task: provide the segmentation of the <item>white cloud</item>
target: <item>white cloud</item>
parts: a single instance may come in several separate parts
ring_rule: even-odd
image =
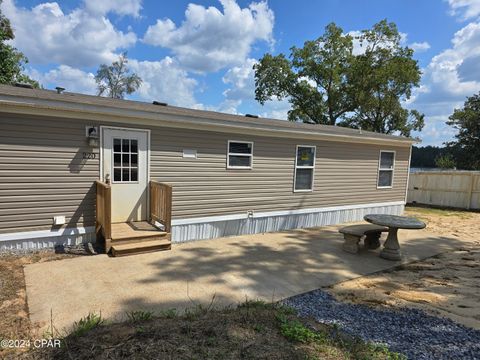
[[[195,101],[194,91],[197,85],[197,81],[189,76],[187,72],[181,68],[174,58],[166,57],[160,61],[145,61],[129,60],[129,67],[142,78],[143,82],[136,94],[145,101],[150,102],[154,100],[165,102],[173,105],[197,108],[203,107]]]
[[[255,86],[254,79],[254,72],[253,67],[257,62],[257,60],[249,58],[240,66],[236,66],[229,69],[225,74],[222,79],[224,83],[232,86],[222,93],[229,100],[234,100],[238,101],[254,99]]]
[[[100,13],[94,15],[85,8],[77,8],[66,14],[62,10],[57,2],[43,3],[30,9],[16,7],[13,0],[5,0],[2,4],[1,8],[4,13],[11,21],[15,31],[15,37],[14,44],[34,63],[58,63],[73,66],[91,66],[110,62],[117,57],[115,51],[127,48],[136,42],[136,35],[132,32],[124,33],[116,29],[110,21]]]
[[[170,57],[166,57],[159,61],[139,61],[135,59],[129,59],[128,65],[131,71],[135,72],[141,77],[143,81],[140,88],[132,95],[150,103],[154,100],[166,102],[172,105],[182,106],[194,108],[203,108],[202,104],[197,103],[194,94],[197,84],[196,80],[189,77],[187,72],[181,69],[176,61]],[[51,89],[57,86],[65,87],[66,91],[94,95],[97,93],[97,88],[94,74],[75,68],[65,65],[61,65],[45,73],[42,73],[34,69],[28,69],[27,74],[38,81],[44,86]]]
[[[119,15],[130,15],[134,17],[139,17],[140,10],[142,9],[141,0],[84,0],[85,7],[90,13],[100,15],[105,15],[111,12],[115,13]]]
[[[451,14],[454,16],[459,16],[462,20],[466,20],[476,18],[480,15],[480,0],[448,0],[449,5],[451,9]]]
[[[443,146],[444,142],[451,141],[456,133],[455,129],[445,124],[445,118],[442,116],[433,116],[428,118],[424,128],[420,133],[416,132],[411,135],[417,138],[417,136],[422,139],[421,146],[431,145],[434,146]]]
[[[415,42],[411,44],[408,46],[416,52],[422,52],[426,51],[431,48],[430,44],[427,42]]]
[[[51,70],[44,74],[40,73],[35,70],[30,71],[29,75],[36,79],[44,86],[48,88],[53,88],[57,86],[63,87],[69,92],[74,92],[95,95],[96,93],[96,83],[94,78],[94,74],[87,72],[65,65],[61,65],[56,68]]]
[[[426,139],[429,144],[435,141],[439,144],[452,138],[454,132],[452,128],[445,124],[454,109],[462,106],[467,97],[480,92],[480,22],[472,22],[455,33],[452,40],[452,46],[433,57],[429,64],[424,70],[421,88],[414,92],[413,100],[409,102],[408,106],[425,113],[426,126],[420,135]]]
[[[252,112],[264,117],[279,119],[287,119],[287,114],[291,107],[288,100],[276,100],[268,101],[265,105],[261,106],[255,99],[255,86],[253,65],[258,61],[249,57],[242,65],[230,68],[225,74],[222,79],[225,84],[229,85],[229,88],[223,92],[225,99],[216,110],[232,113],[239,113],[238,107],[243,104]]]
[[[170,19],[159,19],[155,25],[149,26],[144,37],[145,42],[152,45],[165,47],[171,49],[182,65],[192,70],[201,72],[210,71],[216,71],[224,67],[242,64],[247,57],[254,42],[260,40],[272,42],[272,34],[274,19],[273,13],[266,2],[251,3],[247,8],[242,8],[233,0],[220,0],[223,7],[223,13],[215,7],[206,7],[190,3],[185,13],[185,19],[179,27]]]
[[[431,92],[438,95],[446,95],[449,97],[462,98],[480,90],[480,63],[478,60],[480,56],[480,23],[473,22],[464,27],[455,34],[452,40],[453,47],[448,49],[433,57],[425,72],[425,79]]]

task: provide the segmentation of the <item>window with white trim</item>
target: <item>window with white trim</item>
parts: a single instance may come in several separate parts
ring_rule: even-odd
[[[138,156],[138,139],[114,138],[113,141],[113,183],[134,183],[138,182],[138,173],[139,169]]]
[[[385,151],[381,150],[380,153],[378,172],[378,176],[377,185],[378,188],[391,188],[393,183],[393,179],[395,159],[395,151]]]
[[[251,169],[253,161],[253,142],[238,141],[228,140],[227,159],[227,169]]]
[[[295,192],[302,191],[313,191],[313,182],[315,165],[316,147],[312,146],[297,145],[296,152],[295,170],[294,189]]]

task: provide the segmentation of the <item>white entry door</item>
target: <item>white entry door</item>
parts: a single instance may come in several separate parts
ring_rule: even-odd
[[[148,168],[149,140],[147,131],[111,128],[103,128],[102,136],[103,158],[103,173],[104,181],[110,180],[111,184],[112,218],[112,223],[138,221],[147,220],[148,194]]]

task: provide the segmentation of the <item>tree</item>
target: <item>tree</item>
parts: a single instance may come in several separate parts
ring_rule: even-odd
[[[421,74],[417,61],[413,59],[413,50],[407,47],[401,47],[401,36],[395,24],[383,20],[368,30],[363,30],[358,40],[364,52],[356,56],[352,68],[350,82],[354,90],[356,107],[353,115],[344,121],[343,125],[376,132],[390,134],[396,132],[409,137],[412,130],[420,131],[424,125],[424,115],[415,110],[407,110],[402,105],[402,101],[409,99],[413,88],[419,86]]]
[[[0,9],[0,83],[3,84],[28,83],[37,89],[40,84],[23,73],[25,64],[29,62],[28,61],[24,54],[19,51],[14,47],[6,43],[6,42],[14,39],[14,33],[10,23],[9,19],[4,16]],[[0,6],[2,1],[0,0]]]
[[[446,144],[451,150],[459,167],[463,169],[476,170],[480,170],[480,93],[467,98],[462,109],[455,109],[453,114],[449,118],[447,124],[454,127],[458,132],[455,136],[456,140]]]
[[[101,64],[95,77],[95,80],[97,84],[98,95],[101,96],[106,93],[108,97],[120,99],[124,98],[125,94],[130,94],[136,91],[142,83],[142,79],[135,73],[131,73],[127,66],[128,60],[126,52],[120,55],[118,60],[113,62],[111,65]]]
[[[454,169],[456,166],[455,160],[453,158],[452,154],[445,154],[439,156],[435,158],[435,166],[442,169]]]
[[[267,54],[254,66],[255,74],[255,98],[263,105],[267,100],[288,98],[293,108],[288,113],[289,120],[346,126],[390,134],[396,132],[409,137],[411,130],[422,130],[424,122],[423,115],[416,111],[403,108],[402,101],[409,99],[413,88],[419,86],[421,73],[417,63],[413,58],[413,50],[401,46],[401,37],[395,24],[383,20],[368,30],[364,30],[356,39],[365,51],[355,56],[353,50],[354,39],[333,23],[326,27],[324,35],[313,41],[305,42],[303,48],[291,47],[290,60],[283,54],[275,56]]]
[[[411,167],[414,168],[432,168],[437,167],[435,163],[435,159],[447,155],[447,148],[428,145],[422,147],[412,146]]]
[[[352,60],[353,38],[349,35],[344,35],[341,28],[332,23],[327,26],[324,35],[313,41],[305,42],[303,48],[291,47],[291,60],[287,59],[284,54],[274,56],[267,54],[254,66],[255,74],[255,98],[263,105],[267,100],[288,98],[292,107],[288,114],[289,120],[334,125],[341,116],[354,109],[347,80]]]

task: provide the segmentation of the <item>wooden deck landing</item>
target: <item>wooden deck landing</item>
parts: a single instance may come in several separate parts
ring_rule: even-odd
[[[111,251],[113,256],[118,256],[149,252],[163,250],[168,250],[171,248],[170,235],[169,233],[162,231],[145,221],[140,222],[124,223],[116,223],[112,224],[111,239]]]

